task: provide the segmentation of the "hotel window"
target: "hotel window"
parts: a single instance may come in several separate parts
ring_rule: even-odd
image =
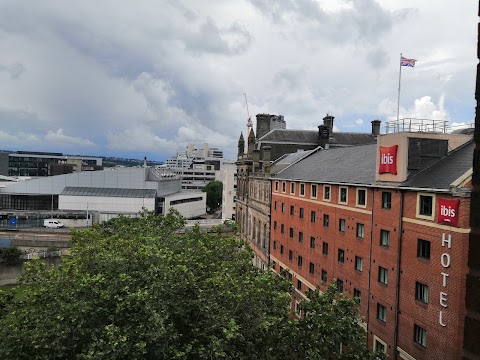
[[[292,182],[290,184],[290,192],[291,194],[295,194],[295,184],[296,183]]]
[[[285,228],[284,224],[281,224],[281,233],[284,234]]]
[[[390,231],[385,230],[381,229],[380,232],[380,245],[383,246],[388,247],[390,244]]]
[[[362,272],[363,266],[363,259],[361,257],[355,256],[355,270]]]
[[[309,272],[312,276],[314,273],[314,263],[310,262],[309,265]]]
[[[284,252],[284,246],[282,245],[280,245],[280,254],[282,254],[283,256]]]
[[[380,266],[379,267],[379,271],[378,280],[379,282],[384,284],[388,284],[388,271],[387,269]]]
[[[427,331],[423,328],[415,324],[414,327],[414,342],[424,347],[426,347],[427,343]]]
[[[329,216],[328,214],[324,214],[323,219],[323,225],[324,227],[328,227],[329,225]]]
[[[305,184],[301,183],[300,186],[300,196],[305,196]]]
[[[298,235],[299,243],[303,243],[303,232],[299,232]]]
[[[295,301],[295,312],[296,316],[300,318],[302,315],[302,309],[300,303],[301,302]]]
[[[420,301],[424,303],[428,303],[428,286],[419,282],[416,282],[416,288],[415,295],[415,299]]]
[[[297,288],[300,292],[302,289],[302,282],[299,280],[297,280]]]
[[[315,249],[315,237],[310,237],[310,247],[311,249]]]
[[[432,196],[428,196],[420,195],[419,198],[419,214],[421,215],[432,216],[432,210],[433,212],[432,203]]]
[[[344,219],[339,219],[339,231],[341,232],[345,232],[346,228],[346,220]]]
[[[274,240],[273,244],[273,248],[275,251],[277,247],[277,243],[276,240]]]
[[[322,271],[321,276],[322,282],[326,283],[327,281],[327,271],[323,270]]]
[[[316,222],[316,213],[315,211],[311,211],[311,222],[314,223]]]
[[[277,226],[277,222],[275,219],[274,224],[274,230],[276,230]]]
[[[366,207],[366,190],[364,189],[357,189],[357,204],[355,204],[359,207]]]
[[[355,299],[356,297],[357,304],[360,304],[361,300],[361,291],[355,288],[354,287],[354,291],[353,294]]]
[[[327,201],[331,201],[330,200],[331,187],[327,185],[324,185],[323,200]]]
[[[327,242],[323,242],[322,247],[322,254],[327,255],[328,255],[328,244]]]
[[[377,304],[377,319],[382,320],[380,321],[386,322],[387,317],[386,315],[387,311],[386,307],[378,303]]]
[[[289,234],[290,238],[293,238],[294,236],[294,229],[290,227],[289,230]]]
[[[290,281],[294,281],[292,280],[293,278],[292,273],[288,273],[288,280]]]
[[[345,257],[344,251],[343,249],[339,249],[338,252],[338,262],[340,263],[344,263]]]
[[[294,214],[294,205],[291,205],[290,208],[290,215],[293,216]]]
[[[356,232],[358,238],[362,238],[363,240],[364,236],[364,224],[360,223],[357,223],[357,227]]]
[[[303,265],[303,258],[300,254],[298,257],[298,267],[302,267]]]
[[[311,186],[311,197],[313,198],[317,198],[317,185],[313,184]]]
[[[274,204],[274,210],[277,210],[277,201],[275,201]]]
[[[293,251],[289,250],[289,260],[292,261],[293,259]]]
[[[418,238],[417,249],[417,257],[429,260],[430,258],[430,241],[419,239]]]
[[[382,192],[382,208],[385,209],[391,209],[391,192]]]
[[[285,193],[286,191],[286,183],[284,180],[282,183],[282,192]]]
[[[339,190],[339,203],[345,204],[347,203],[348,195],[348,188],[346,187],[340,187]]]
[[[337,279],[337,289],[339,293],[340,291],[340,293],[344,291],[344,284],[342,280]]]
[[[382,353],[386,353],[386,344],[382,342],[377,339],[375,339],[375,341],[374,348],[375,352]]]
[[[304,218],[304,208],[300,208],[299,211],[299,218],[302,219]]]
[[[279,188],[279,182],[277,181],[275,181],[275,192],[278,192]]]
[[[282,203],[281,210],[283,214],[285,211],[285,203]]]
[[[430,220],[434,220],[434,216],[435,216],[434,212],[435,206],[435,196],[433,195],[428,194],[424,193],[418,193],[417,196],[417,203],[416,216],[423,219]]]

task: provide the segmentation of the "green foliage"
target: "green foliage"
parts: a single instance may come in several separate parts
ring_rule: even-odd
[[[22,251],[15,247],[12,247],[8,248],[0,248],[0,263],[2,262],[8,265],[14,265],[18,264],[22,261],[20,257],[22,255]]]
[[[345,297],[343,293],[338,293],[335,281],[327,287],[327,291],[323,293],[318,290],[309,292],[309,300],[302,301],[300,305],[304,315],[296,324],[292,346],[298,359],[384,359],[383,354],[373,353],[366,348],[367,334],[362,325],[363,319],[357,315],[359,308],[355,299]]]
[[[211,212],[219,208],[222,203],[222,199],[223,183],[220,181],[212,181],[206,185],[202,191],[207,193],[207,207],[209,207]]]
[[[323,327],[314,312],[321,313],[320,308],[308,308],[318,302],[334,310],[338,299],[322,300],[320,294],[304,306],[310,313],[304,320],[294,321],[290,315],[290,283],[270,270],[264,271],[252,266],[252,254],[248,245],[235,237],[201,232],[198,227],[181,235],[175,232],[186,223],[174,210],[164,217],[145,212],[139,219],[116,218],[100,226],[74,233],[72,256],[66,257],[58,267],[48,267],[38,260],[27,263],[22,282],[30,285],[25,290],[25,296],[20,300],[0,291],[0,359],[253,359],[291,359],[310,358],[321,359],[324,354],[335,355],[335,343],[348,339],[349,353],[368,354],[363,347],[363,329],[357,326],[359,336],[353,326],[357,319],[353,303],[346,300],[336,315],[346,317],[334,320],[334,313],[318,318],[329,323]],[[341,326],[349,326],[346,335],[331,334],[331,329],[342,332]],[[301,349],[299,341],[307,348]],[[348,359],[359,357],[337,357]],[[357,340],[362,343],[352,345]]]

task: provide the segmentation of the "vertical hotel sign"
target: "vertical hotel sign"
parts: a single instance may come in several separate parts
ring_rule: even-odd
[[[380,155],[379,170],[379,174],[390,173],[396,175],[397,173],[397,160],[398,144],[393,146],[387,147],[380,146],[379,151]]]
[[[442,253],[440,258],[440,262],[443,269],[441,273],[442,279],[442,285],[439,297],[439,301],[441,308],[439,315],[439,323],[442,327],[446,327],[447,325],[445,318],[445,314],[448,306],[448,284],[447,280],[449,276],[449,269],[451,264],[452,234],[443,233],[441,242],[442,248]],[[438,199],[438,223],[444,224],[456,227],[458,227],[459,206],[460,200],[452,200]]]

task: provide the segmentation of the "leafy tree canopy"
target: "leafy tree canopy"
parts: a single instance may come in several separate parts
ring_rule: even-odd
[[[66,257],[60,266],[47,268],[40,260],[26,264],[22,282],[30,285],[21,300],[0,293],[0,359],[289,359],[321,358],[372,359],[374,355],[365,349],[365,331],[358,325],[355,304],[330,288],[324,296],[317,292],[312,294],[311,301],[302,305],[308,315],[299,321],[292,319],[289,306],[291,284],[270,270],[264,271],[253,266],[250,247],[232,235],[202,233],[198,228],[181,235],[175,232],[184,225],[184,219],[173,210],[166,217],[145,213],[140,219],[118,218],[95,228],[74,233],[72,256]],[[340,354],[340,343],[349,343]]]
[[[207,193],[207,205],[211,210],[212,211],[218,209],[219,207],[222,203],[222,199],[223,183],[220,181],[212,181],[207,184],[202,191]]]

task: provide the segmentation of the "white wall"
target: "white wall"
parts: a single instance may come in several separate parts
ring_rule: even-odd
[[[221,180],[223,184],[222,199],[222,219],[231,219],[235,212],[235,206],[234,197],[236,194],[234,186],[237,182],[234,176],[237,170],[235,163],[230,163],[224,162],[222,166],[222,176]]]
[[[167,196],[165,198],[164,212],[167,213],[170,208],[173,208],[180,212],[182,215],[188,219],[201,216],[206,214],[206,193],[202,192],[183,192]],[[199,197],[203,198],[199,201],[188,202],[172,205],[171,206],[171,202],[176,200],[197,198]]]
[[[155,210],[155,198],[134,198],[112,197],[75,196],[59,195],[59,210],[81,210],[86,211],[88,205],[88,210],[91,211],[120,213],[135,213],[141,211],[143,207],[148,210],[151,211]]]

